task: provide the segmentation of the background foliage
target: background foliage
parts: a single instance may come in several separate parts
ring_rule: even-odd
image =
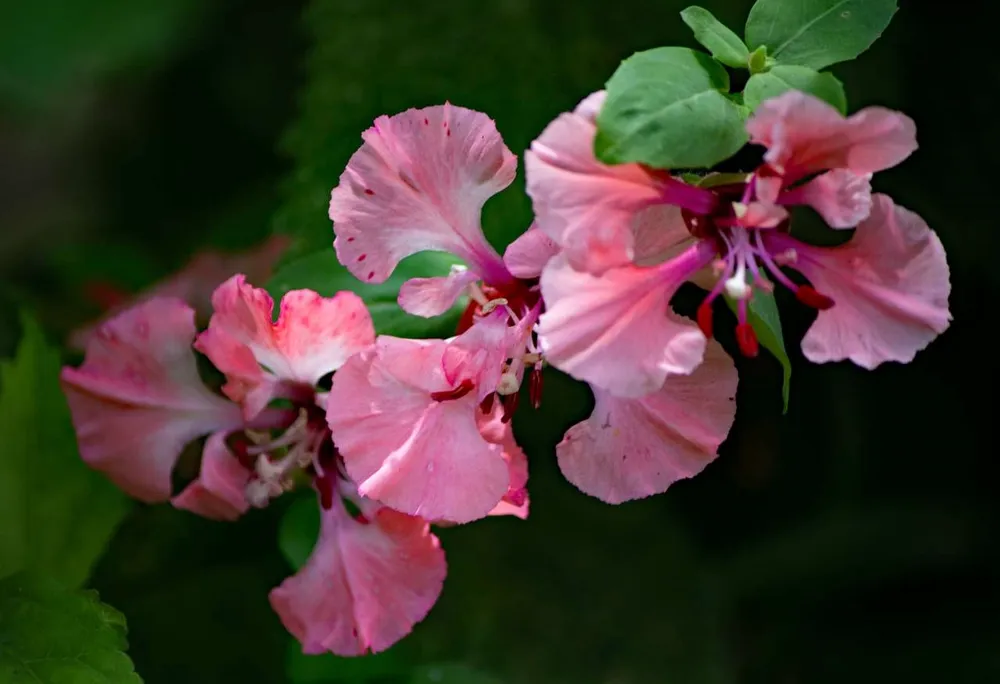
[[[60,340],[97,310],[86,296],[95,280],[135,290],[173,270],[200,246],[247,247],[276,229],[295,238],[287,269],[270,284],[277,290],[302,273],[292,262],[330,248],[327,196],[364,129],[378,114],[447,101],[490,112],[512,151],[522,151],[549,120],[595,90],[631,52],[667,44],[696,46],[674,0],[579,0],[569,12],[562,3],[521,0],[401,2],[365,0],[163,2],[156,7],[116,0],[6,3],[0,17],[0,356],[12,358],[2,376],[0,575],[30,566],[54,575],[53,580],[4,579],[0,609],[0,681],[7,684],[9,653],[30,653],[39,645],[12,641],[11,634],[46,634],[30,605],[56,605],[87,613],[120,676],[121,617],[74,587],[88,585],[128,620],[128,655],[147,684],[384,682],[835,683],[840,681],[983,682],[1000,677],[998,462],[993,456],[992,385],[998,374],[989,305],[1000,292],[992,173],[1000,135],[989,99],[997,71],[955,66],[991,63],[990,23],[906,2],[881,40],[856,62],[833,65],[853,109],[878,102],[914,116],[923,148],[903,166],[878,176],[876,186],[923,215],[941,235],[952,264],[954,326],[911,365],[867,372],[848,366],[810,366],[794,344],[811,321],[801,308],[783,320],[796,380],[786,417],[781,415],[781,366],[769,356],[742,362],[738,421],[718,460],[704,474],[654,499],[610,508],[575,491],[557,472],[551,449],[567,426],[588,412],[587,391],[556,375],[547,378],[545,411],[520,417],[515,428],[531,459],[532,515],[527,522],[501,518],[440,532],[451,566],[443,598],[413,636],[379,657],[355,662],[300,657],[267,605],[266,593],[292,569],[279,548],[309,535],[309,526],[281,521],[290,500],[229,526],[168,509],[136,506],[116,528],[117,493],[94,484],[90,514],[106,516],[96,529],[66,520],[70,500],[86,487],[65,438],[66,415],[52,386]],[[487,234],[501,247],[531,220],[521,180],[487,205]],[[750,0],[717,0],[702,3],[731,28],[743,26]],[[114,534],[87,583],[88,549],[55,546],[59,540],[99,539]],[[963,36],[954,59],[927,60],[933,36]],[[13,545],[46,550],[14,560]],[[35,312],[42,329],[18,317],[24,307]]]

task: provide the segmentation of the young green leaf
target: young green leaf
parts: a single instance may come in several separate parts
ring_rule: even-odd
[[[769,55],[780,63],[806,66],[818,70],[833,64],[855,58],[870,47],[886,28],[897,8],[896,0],[781,0],[758,0],[749,13],[746,29],[746,42],[751,50],[763,45],[767,46]]]
[[[729,157],[741,148],[747,140],[741,108],[723,93],[728,92],[729,80],[724,68],[709,56],[686,48],[664,47],[638,53],[623,61],[607,84],[607,98],[598,116],[598,131],[595,141],[595,155],[607,164],[640,162],[656,168],[698,168],[709,167]]]
[[[353,276],[338,262],[334,249],[329,248],[296,259],[281,267],[274,275],[266,288],[276,300],[290,290],[307,288],[328,297],[341,290],[353,291],[363,298],[372,316],[377,333],[414,338],[424,338],[451,334],[462,309],[461,301],[447,313],[433,318],[422,318],[408,314],[399,307],[397,300],[400,286],[409,278],[447,275],[450,268],[459,260],[446,254],[427,252],[414,255],[403,260],[385,282],[377,284],[364,283]]]
[[[125,619],[119,612],[99,601],[95,592],[77,592],[64,590],[55,582],[21,573],[0,581],[0,682],[10,684],[142,684],[131,661],[124,651],[127,647]]]
[[[747,316],[760,344],[768,350],[780,362],[783,372],[782,396],[783,400],[783,411],[787,412],[790,393],[790,383],[792,368],[785,346],[779,313],[774,295],[755,288],[747,307]],[[737,303],[729,297],[724,295],[727,303],[734,313],[737,311]]]
[[[706,9],[696,6],[691,6],[681,12],[682,19],[692,30],[697,42],[707,48],[718,61],[733,68],[748,68],[749,52],[746,46],[739,36],[717,19]]]
[[[0,365],[0,432],[5,443],[0,455],[0,578],[25,569],[40,570],[69,586],[78,586],[84,582],[118,525],[131,507],[130,500],[101,475],[87,467],[79,457],[68,408],[59,386],[60,357],[57,351],[47,343],[37,323],[29,317],[23,317],[23,333],[16,358]]]
[[[821,73],[807,67],[792,65],[777,65],[768,71],[751,76],[744,89],[744,103],[754,111],[762,102],[790,90],[797,90],[811,94],[829,103],[842,113],[846,114],[847,106],[846,97],[842,83],[830,73]]]

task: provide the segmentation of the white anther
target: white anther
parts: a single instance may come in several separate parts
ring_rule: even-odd
[[[488,301],[481,308],[482,314],[486,315],[492,312],[497,308],[501,306],[505,306],[508,304],[508,300],[504,298],[499,298]]]
[[[256,508],[264,508],[269,503],[271,496],[271,487],[269,483],[262,480],[252,480],[246,486],[244,492],[247,502],[252,506]]]
[[[282,475],[285,469],[284,463],[280,461],[276,462],[271,462],[269,458],[264,454],[260,454],[255,464],[255,469],[259,477],[262,481],[269,482],[274,480]]]
[[[513,372],[507,371],[502,374],[498,382],[496,392],[501,395],[510,395],[515,393],[519,390],[520,384],[516,376]]]
[[[738,274],[726,280],[724,286],[726,294],[732,299],[741,300],[748,298],[751,293],[751,288],[746,282],[744,274],[738,273]]]
[[[741,219],[747,214],[748,210],[747,205],[741,202],[733,202],[732,205],[735,216],[739,219]]]

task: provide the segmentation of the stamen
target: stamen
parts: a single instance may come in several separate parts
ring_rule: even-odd
[[[514,393],[502,397],[503,414],[500,421],[504,423],[509,423],[513,416],[518,406],[520,393]]]
[[[497,386],[496,393],[502,396],[510,395],[517,392],[520,388],[520,383],[514,371],[508,370],[501,375]]]
[[[712,302],[710,298],[706,297],[698,307],[696,317],[698,325],[706,338],[711,339],[713,335],[713,315]]]
[[[507,299],[501,297],[501,298],[492,299],[482,304],[481,312],[484,316],[489,314],[499,307],[502,306],[506,307],[508,303]],[[514,317],[513,312],[508,309],[510,316]]]
[[[810,307],[820,310],[826,310],[830,308],[834,305],[834,300],[831,298],[818,292],[811,285],[803,285],[798,287],[795,291],[796,298],[802,303]]]
[[[471,392],[475,387],[474,382],[470,379],[465,379],[456,387],[452,389],[434,392],[431,393],[431,398],[436,401],[440,402],[458,399],[463,397]]]
[[[533,406],[536,410],[540,408],[543,388],[543,380],[542,363],[537,363],[531,372],[529,378],[529,398]]]
[[[752,358],[757,356],[759,349],[758,341],[755,333],[751,325],[747,323],[739,323],[736,327],[736,339],[741,352],[744,356]]]

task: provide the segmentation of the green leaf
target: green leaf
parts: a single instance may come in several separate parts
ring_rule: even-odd
[[[294,260],[279,268],[266,287],[276,301],[287,292],[294,289],[311,289],[322,295],[329,296],[340,290],[348,290],[356,293],[364,299],[372,316],[377,333],[413,338],[425,338],[452,334],[458,317],[465,306],[461,299],[449,312],[434,318],[424,318],[408,314],[399,307],[397,300],[400,287],[409,278],[446,275],[459,260],[451,255],[433,252],[423,252],[404,259],[385,282],[377,284],[363,283],[340,264],[333,249],[329,248]]]
[[[780,63],[793,64],[819,69],[854,58],[869,48],[887,27],[897,8],[896,0],[769,0],[758,0],[749,13],[746,29],[746,41],[751,50],[766,44],[770,56]]]
[[[769,67],[766,46],[760,45],[748,56],[748,67],[751,74],[759,73],[764,71]]]
[[[746,85],[744,92],[744,102],[753,111],[764,101],[790,90],[797,90],[811,94],[829,103],[842,113],[846,113],[847,107],[846,97],[842,83],[830,73],[821,73],[807,67],[792,65],[777,65],[769,71],[751,76]]]
[[[640,52],[625,60],[607,83],[607,98],[598,116],[598,133],[595,140],[595,155],[608,164],[639,162],[658,168],[693,168],[708,167],[729,157],[741,148],[747,140],[741,108],[724,94],[728,90],[729,80],[725,69],[708,55],[684,48],[666,47]]]
[[[723,24],[706,9],[696,6],[691,6],[681,12],[682,20],[691,28],[698,43],[706,47],[719,62],[734,68],[748,68],[749,52],[746,46],[737,34]]]
[[[783,411],[787,412],[790,393],[790,382],[792,370],[791,362],[786,351],[778,308],[773,294],[754,288],[753,295],[747,304],[747,319],[757,336],[759,343],[763,346],[780,362],[783,372],[783,384],[782,389]],[[735,314],[738,307],[737,302],[728,296],[724,295],[726,302]]]
[[[37,323],[29,317],[23,317],[23,335],[15,359],[0,364],[0,430],[4,443],[0,456],[0,578],[26,569],[43,571],[66,585],[79,586],[84,582],[118,525],[131,507],[130,500],[102,476],[85,465],[79,456],[67,405],[59,387],[60,360],[57,351],[47,344]]]
[[[0,682],[7,684],[142,684],[130,659],[124,652],[127,647],[125,621],[119,612],[99,602],[95,592],[66,591],[50,580],[19,574],[0,581]]]

